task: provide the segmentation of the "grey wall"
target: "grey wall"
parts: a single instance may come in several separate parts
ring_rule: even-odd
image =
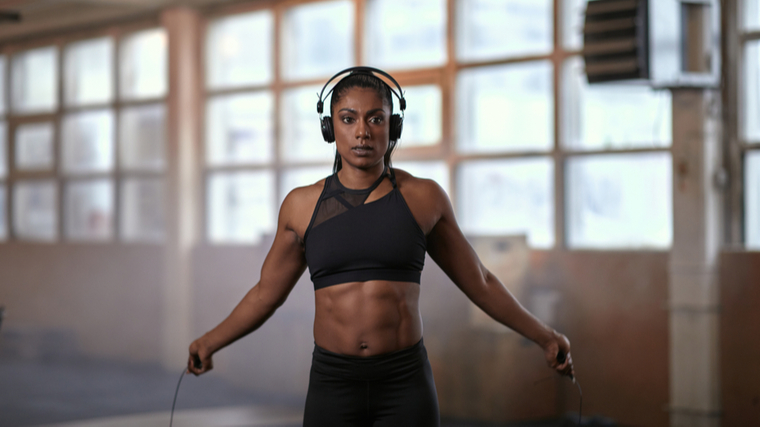
[[[667,252],[529,251],[527,272],[518,295],[526,306],[536,309],[535,295],[552,291],[559,295],[552,324],[571,338],[577,375],[584,388],[584,413],[606,415],[625,425],[667,426],[668,414],[663,410],[669,399],[668,380]],[[162,248],[155,245],[45,245],[12,243],[0,245],[0,303],[7,306],[0,351],[24,351],[26,356],[79,354],[114,360],[160,362],[162,309]],[[534,384],[551,375],[538,348],[511,332],[473,326],[470,303],[429,258],[421,283],[425,341],[433,367],[443,415],[495,421],[545,418],[577,410],[578,396],[571,383],[556,378]],[[285,303],[261,330],[219,352],[213,374],[270,396],[300,399],[305,395],[312,348],[313,289],[306,273]],[[221,321],[256,281],[269,243],[260,246],[198,247],[193,251],[193,328],[198,336]],[[721,258],[724,307],[721,354],[736,357],[747,319],[755,319],[753,284],[759,283],[757,253],[724,253]],[[745,419],[759,413],[745,371],[733,362],[723,362],[726,414]]]
[[[7,243],[0,245],[0,305],[6,305],[6,316],[3,322],[2,351],[22,353],[28,356],[65,354],[74,356],[79,353],[91,356],[136,361],[158,361],[160,355],[162,294],[162,248],[154,245],[51,244]]]

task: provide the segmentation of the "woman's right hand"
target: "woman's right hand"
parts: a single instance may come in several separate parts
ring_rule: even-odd
[[[202,337],[195,340],[189,347],[189,356],[187,364],[187,373],[191,373],[197,376],[209,371],[213,368],[212,353],[205,342],[204,337]]]

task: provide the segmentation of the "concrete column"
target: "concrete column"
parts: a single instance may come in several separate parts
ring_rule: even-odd
[[[169,90],[167,100],[167,159],[165,204],[167,223],[166,229],[164,294],[163,345],[162,363],[168,368],[181,368],[187,357],[187,348],[192,339],[192,250],[198,241],[202,232],[200,196],[202,185],[200,155],[200,132],[202,92],[200,47],[201,19],[199,12],[188,8],[178,7],[162,11],[161,21],[168,34],[168,65]]]
[[[674,427],[716,427],[720,425],[719,348],[718,253],[721,240],[721,194],[714,182],[714,176],[721,166],[720,110],[720,95],[717,91],[702,89],[673,89],[673,200],[674,234],[669,266],[670,354],[670,425]]]

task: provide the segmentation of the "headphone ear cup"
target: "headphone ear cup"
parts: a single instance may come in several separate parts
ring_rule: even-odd
[[[325,116],[320,120],[321,126],[321,130],[323,138],[327,143],[331,143],[335,141],[334,130],[333,131],[332,121],[330,116]]]
[[[389,138],[392,141],[397,141],[400,137],[402,132],[403,126],[403,118],[398,114],[393,114],[390,121]]]

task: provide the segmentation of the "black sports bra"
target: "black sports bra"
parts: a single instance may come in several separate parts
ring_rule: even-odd
[[[389,193],[375,201],[364,203],[368,196],[385,178],[386,170],[370,188],[359,190],[345,188],[340,182],[336,173],[328,177],[304,236],[304,252],[315,290],[338,284],[357,281],[380,280],[414,282],[419,284],[426,254],[426,238],[397,187],[394,172],[391,168],[388,176],[394,187]]]

